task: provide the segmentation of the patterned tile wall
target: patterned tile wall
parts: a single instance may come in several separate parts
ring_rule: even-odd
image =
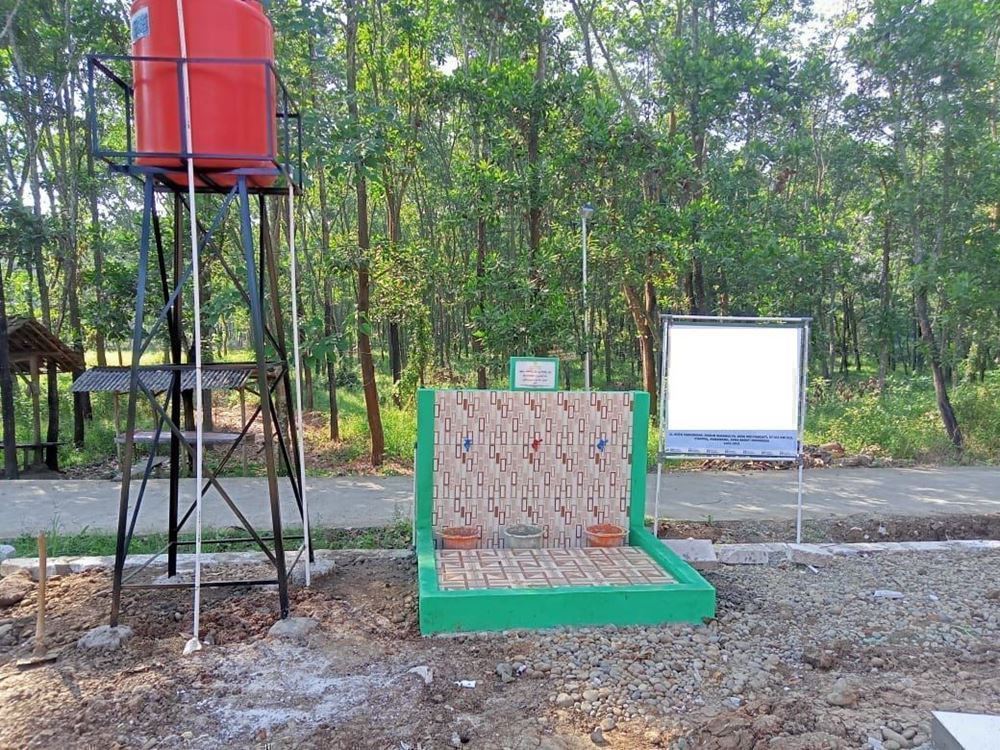
[[[544,527],[544,547],[584,547],[584,527],[597,523],[613,523],[627,528],[631,485],[633,395],[626,392],[527,392],[470,390],[466,391],[437,391],[435,398],[435,438],[433,522],[435,529],[450,526],[473,526],[481,528],[483,548],[504,548],[503,526],[526,522]]]

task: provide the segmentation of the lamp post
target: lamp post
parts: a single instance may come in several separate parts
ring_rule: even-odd
[[[587,305],[587,291],[588,271],[587,260],[588,244],[587,223],[594,213],[594,207],[588,202],[580,207],[580,211],[582,230],[582,296],[585,345],[584,370],[584,380],[585,390],[589,391],[591,387],[590,340],[590,326]]]

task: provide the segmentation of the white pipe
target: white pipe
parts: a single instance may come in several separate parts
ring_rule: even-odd
[[[661,491],[661,482],[664,456],[666,449],[667,411],[667,401],[668,395],[666,373],[668,353],[669,319],[664,319],[661,345],[661,358],[659,378],[658,429],[657,474],[654,508],[654,537],[658,537],[659,504]]]
[[[803,463],[800,457],[798,465],[797,505],[796,514],[796,544],[802,544],[802,521],[803,499]]]
[[[810,333],[810,319],[806,318],[803,323],[803,327],[800,334],[802,338],[800,349],[800,392],[798,434],[798,477],[797,500],[796,536],[796,543],[802,543],[801,533],[803,502],[803,479],[805,414],[807,406],[808,372]]]
[[[193,157],[194,152],[189,68],[183,0],[176,0],[179,36],[183,95],[185,115],[185,149],[188,154],[187,162],[188,195],[190,228],[193,290],[194,345],[195,365],[195,404],[196,458],[195,465],[196,493],[193,610],[192,638],[185,644],[184,653],[190,653],[201,649],[200,635],[200,593],[201,575],[202,511],[203,455],[204,443],[201,335],[200,258],[197,229],[196,196]]]
[[[310,538],[304,450],[303,403],[302,393],[303,385],[300,349],[300,338],[297,296],[297,259],[295,239],[294,190],[290,172],[287,176],[289,181],[288,190],[288,217],[290,260],[293,345],[293,358],[295,366],[297,447],[299,462],[299,479],[302,504],[303,528],[305,555],[305,582],[307,587],[311,585]]]

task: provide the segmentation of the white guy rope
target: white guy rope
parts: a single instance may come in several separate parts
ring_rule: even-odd
[[[193,160],[193,139],[190,82],[183,0],[176,0],[178,22],[183,94],[185,114],[185,148],[188,154],[187,163],[188,194],[192,266],[195,370],[195,390],[196,470],[195,557],[194,562],[193,615],[192,638],[185,644],[184,653],[189,654],[201,649],[200,635],[200,606],[202,519],[203,449],[203,403],[202,380],[200,272],[196,206],[196,195]]]
[[[293,355],[295,371],[296,393],[296,409],[297,447],[299,462],[299,477],[302,506],[305,564],[305,583],[307,587],[311,585],[310,538],[304,449],[303,401],[302,397],[303,383],[300,350],[300,335],[297,296],[297,259],[295,238],[294,189],[290,173],[288,173],[288,217],[290,260],[293,345]]]

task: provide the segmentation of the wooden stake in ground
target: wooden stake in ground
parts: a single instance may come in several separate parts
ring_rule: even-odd
[[[46,539],[44,532],[38,534],[38,543],[39,573],[37,605],[36,629],[33,653],[35,657],[42,657],[46,654],[45,639],[45,609],[47,574],[47,562]]]
[[[29,668],[50,662],[55,661],[58,656],[57,652],[49,653],[45,644],[45,606],[46,600],[47,566],[46,539],[44,533],[40,533],[37,540],[38,548],[38,584],[36,631],[33,652],[32,656],[18,660],[16,663],[19,668]]]

